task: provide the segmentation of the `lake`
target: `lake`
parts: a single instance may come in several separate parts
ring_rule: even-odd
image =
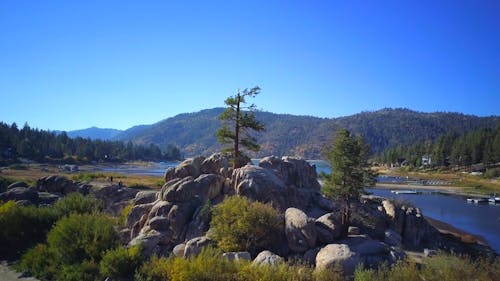
[[[459,196],[448,195],[431,192],[431,190],[416,195],[400,194],[396,195],[385,189],[367,189],[369,192],[382,197],[406,200],[422,210],[424,215],[447,223],[472,234],[482,236],[496,252],[500,254],[500,205],[478,204],[471,204],[466,202],[466,198]],[[138,166],[122,165],[101,168],[102,171],[163,177],[166,169],[170,167],[175,167],[180,162],[162,162],[158,163],[151,163],[145,166]],[[327,162],[319,160],[311,160],[307,162],[315,165],[318,173],[322,172],[330,173],[330,168]],[[402,182],[406,179],[398,178],[393,179]],[[258,165],[258,158],[251,161]],[[388,181],[387,177],[379,180]]]

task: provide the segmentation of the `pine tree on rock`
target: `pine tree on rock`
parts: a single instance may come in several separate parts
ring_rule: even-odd
[[[344,233],[346,236],[350,220],[350,206],[352,202],[358,199],[365,186],[374,184],[374,176],[368,163],[369,148],[364,142],[362,138],[356,138],[352,136],[349,131],[343,129],[338,131],[334,139],[332,148],[327,153],[327,157],[331,167],[332,173],[327,176],[324,187],[322,189],[323,194],[327,197],[333,200],[339,200],[343,203],[342,212],[342,222]]]
[[[246,89],[240,92],[239,89],[235,96],[228,97],[225,101],[227,108],[218,118],[223,121],[223,126],[217,131],[217,137],[220,143],[225,144],[232,144],[232,148],[227,148],[226,151],[231,151],[232,153],[233,168],[239,168],[242,164],[240,160],[242,154],[240,150],[240,145],[245,148],[251,151],[258,151],[260,147],[255,138],[250,135],[250,131],[254,131],[258,132],[264,130],[264,125],[255,119],[255,115],[252,112],[256,110],[256,106],[253,104],[245,106],[247,97],[254,97],[260,93],[260,88],[257,86],[250,89]]]

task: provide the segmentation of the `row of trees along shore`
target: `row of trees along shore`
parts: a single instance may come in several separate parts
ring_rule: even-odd
[[[5,164],[14,162],[19,158],[23,158],[41,162],[64,163],[77,163],[94,161],[117,162],[137,160],[153,161],[180,160],[181,156],[179,149],[173,145],[168,145],[163,151],[157,146],[153,144],[147,145],[138,145],[130,142],[94,140],[79,137],[72,139],[64,132],[57,134],[53,132],[30,128],[27,123],[20,130],[14,122],[11,126],[0,121],[0,164]]]
[[[439,136],[435,141],[430,141],[420,142],[410,146],[400,146],[387,149],[376,157],[380,163],[388,165],[405,161],[407,165],[415,167],[426,166],[442,167],[453,166],[467,166],[482,163],[487,167],[496,164],[500,162],[500,124],[494,128],[480,128],[461,135],[451,132],[447,134]],[[431,160],[424,164],[422,157],[429,159]]]

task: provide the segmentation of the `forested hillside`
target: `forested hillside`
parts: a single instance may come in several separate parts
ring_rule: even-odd
[[[256,117],[266,125],[266,131],[255,136],[261,145],[261,151],[250,156],[257,157],[272,155],[293,155],[308,158],[321,158],[324,147],[330,143],[336,129],[345,128],[356,134],[362,134],[374,153],[379,153],[389,147],[395,147],[399,145],[409,145],[428,140],[432,141],[441,135],[451,131],[460,134],[479,128],[492,128],[500,124],[500,116],[480,117],[455,113],[422,113],[404,109],[383,109],[375,112],[364,112],[350,116],[331,119],[264,112],[256,112]],[[221,148],[216,139],[215,133],[222,123],[217,119],[224,108],[216,108],[193,113],[181,114],[148,126],[134,127],[117,136],[119,140],[131,140],[136,143],[147,144],[152,143],[162,146],[174,144],[180,148],[182,153],[186,157],[197,155],[207,155]]]
[[[409,146],[398,146],[387,149],[378,156],[378,161],[385,164],[390,164],[399,163],[405,161],[405,165],[419,167],[423,165],[428,166],[469,166],[475,164],[482,163],[489,166],[500,162],[500,125],[495,128],[484,128],[476,129],[460,135],[452,131],[439,136],[436,140],[420,142]],[[423,163],[422,158],[427,160]]]
[[[22,158],[41,162],[64,163],[83,163],[93,161],[116,161],[141,160],[157,161],[179,159],[180,155],[179,150],[173,146],[169,146],[165,152],[162,152],[158,146],[152,143],[147,145],[137,144],[130,142],[94,140],[86,138],[71,138],[64,132],[58,134],[51,132],[30,128],[26,123],[20,130],[15,123],[10,125],[0,122],[0,164],[6,164],[15,162]]]

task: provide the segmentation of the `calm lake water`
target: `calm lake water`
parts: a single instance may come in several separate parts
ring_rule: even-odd
[[[500,254],[500,204],[495,205],[483,204],[471,204],[466,202],[466,198],[459,196],[446,195],[432,192],[432,190],[415,195],[401,194],[396,195],[385,189],[366,189],[375,195],[409,201],[415,206],[421,209],[424,215],[450,224],[469,233],[482,236],[496,252]],[[175,167],[180,162],[161,162],[159,163],[152,163],[147,166],[140,166],[132,167],[128,165],[122,165],[102,168],[103,171],[130,174],[149,175],[154,176],[163,177],[165,170],[169,167]],[[319,160],[309,160],[310,163],[316,165],[318,174],[321,172],[330,173],[330,168],[327,162]],[[258,165],[258,159],[253,159],[253,163]]]

